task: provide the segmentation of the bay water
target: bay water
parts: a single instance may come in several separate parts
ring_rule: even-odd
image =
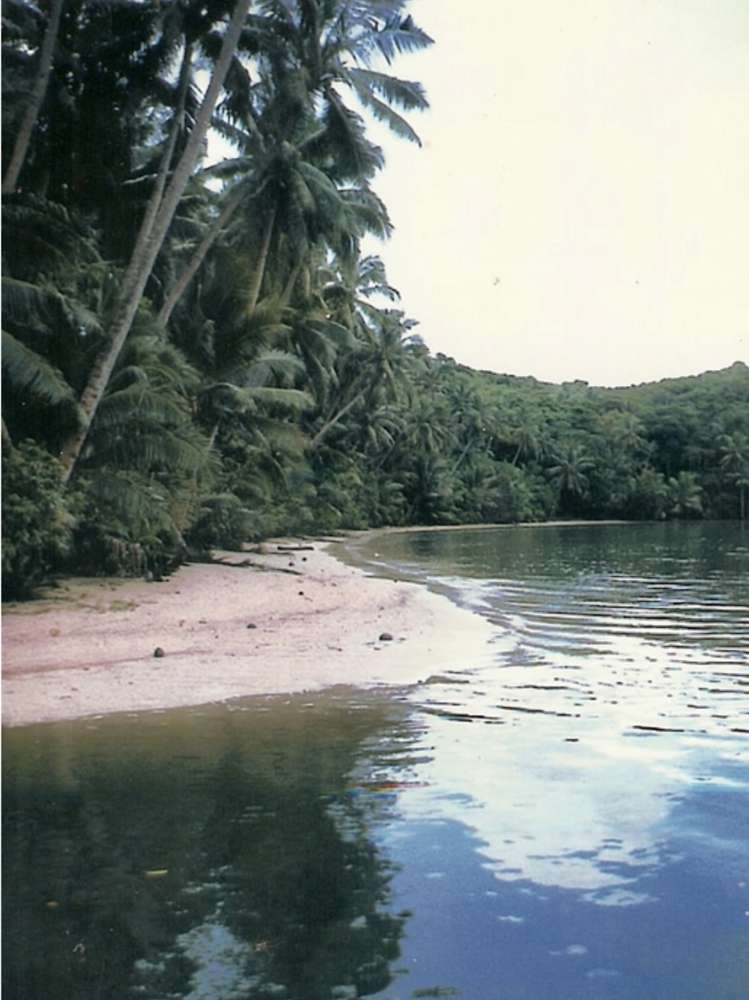
[[[353,554],[372,572],[419,581],[492,622],[495,634],[484,656],[457,663],[412,688],[363,692],[340,687],[316,696],[264,698],[175,711],[124,715],[9,730],[4,737],[4,878],[3,995],[8,998],[285,998],[289,1000],[442,997],[497,1000],[746,1000],[749,990],[749,532],[737,523],[545,526],[376,535]]]

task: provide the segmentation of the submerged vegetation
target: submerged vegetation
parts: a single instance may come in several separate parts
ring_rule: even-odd
[[[380,259],[361,250],[366,237],[387,238],[392,224],[372,185],[385,160],[367,124],[374,116],[406,141],[419,142],[410,119],[428,104],[422,86],[394,74],[398,56],[428,47],[432,40],[410,17],[405,0],[57,0],[42,8],[27,0],[4,1],[3,118],[3,441],[5,496],[3,569],[7,596],[23,594],[55,567],[126,573],[158,572],[195,551],[273,534],[399,524],[540,520],[552,517],[745,517],[749,470],[749,371],[741,362],[726,371],[627,389],[607,390],[473,371],[429,350],[401,306]]]

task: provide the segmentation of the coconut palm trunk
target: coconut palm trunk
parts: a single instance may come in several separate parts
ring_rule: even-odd
[[[6,172],[2,182],[2,195],[11,194],[15,191],[19,176],[24,164],[33,131],[46,94],[49,78],[52,68],[64,0],[53,0],[41,47],[37,73],[25,112],[22,119]]]
[[[280,302],[282,306],[288,306],[289,303],[300,274],[303,262],[300,257],[293,266],[282,293]]]
[[[227,201],[220,214],[211,226],[201,242],[195,250],[190,260],[167,295],[158,315],[158,320],[162,325],[166,326],[175,307],[189,286],[193,278],[201,266],[208,252],[234,215],[242,200],[242,191],[235,191]]]
[[[462,464],[475,441],[474,439],[469,439],[463,448],[457,460],[450,471],[453,476]]]
[[[356,395],[347,402],[332,418],[328,420],[312,439],[310,446],[313,450],[317,448],[322,440],[333,427],[337,425],[340,420],[352,409],[354,405],[362,399],[364,395],[364,390],[360,390]]]
[[[14,450],[13,442],[4,419],[0,418],[0,422],[2,431],[2,448],[9,452]]]
[[[274,231],[277,209],[275,205],[270,211],[268,215],[261,245],[260,255],[250,288],[248,302],[248,311],[250,315],[255,311],[259,297],[262,284],[266,269],[272,236]]]
[[[154,183],[136,239],[135,245],[131,255],[131,261],[123,283],[123,289],[120,294],[120,298],[127,298],[128,279],[134,280],[135,274],[133,262],[139,260],[146,249],[160,207],[162,203],[179,135],[184,125],[184,115],[190,80],[190,74],[192,59],[192,46],[186,43],[183,55],[178,82],[177,101],[173,119]]]
[[[220,52],[188,140],[170,179],[154,217],[150,230],[138,238],[123,284],[123,290],[114,312],[107,348],[96,359],[80,401],[82,414],[81,427],[64,445],[61,455],[64,472],[63,478],[66,483],[73,474],[92,421],[128,335],[147,282],[179,203],[203,148],[213,112],[235,53],[251,0],[238,0],[223,38]]]

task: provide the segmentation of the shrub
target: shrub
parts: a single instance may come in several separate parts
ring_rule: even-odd
[[[8,453],[3,464],[2,559],[4,598],[26,597],[58,567],[70,550],[76,518],[72,509],[76,504],[76,497],[66,493],[62,483],[62,468],[59,462],[42,448],[30,441],[25,441]]]
[[[204,552],[214,547],[230,549],[239,549],[243,543],[252,536],[252,515],[243,505],[239,498],[231,493],[202,497],[200,511],[187,536],[188,545]]]
[[[157,480],[134,471],[104,468],[98,469],[80,482],[82,512],[74,537],[74,559],[76,571],[94,575],[112,575],[131,576],[152,574],[157,578],[181,562],[185,546],[172,514],[174,498],[168,487]]]

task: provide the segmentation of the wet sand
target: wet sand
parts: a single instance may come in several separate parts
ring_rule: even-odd
[[[151,582],[102,578],[65,580],[34,602],[3,607],[3,725],[20,725],[119,712],[149,710],[210,703],[243,696],[312,691],[339,684],[362,686],[413,684],[443,670],[470,665],[470,658],[485,655],[492,627],[480,617],[415,584],[374,577],[335,558],[336,545],[316,542],[312,551],[283,552],[276,541],[263,546],[263,553],[222,554],[233,565],[193,564],[182,567],[167,581]]]

